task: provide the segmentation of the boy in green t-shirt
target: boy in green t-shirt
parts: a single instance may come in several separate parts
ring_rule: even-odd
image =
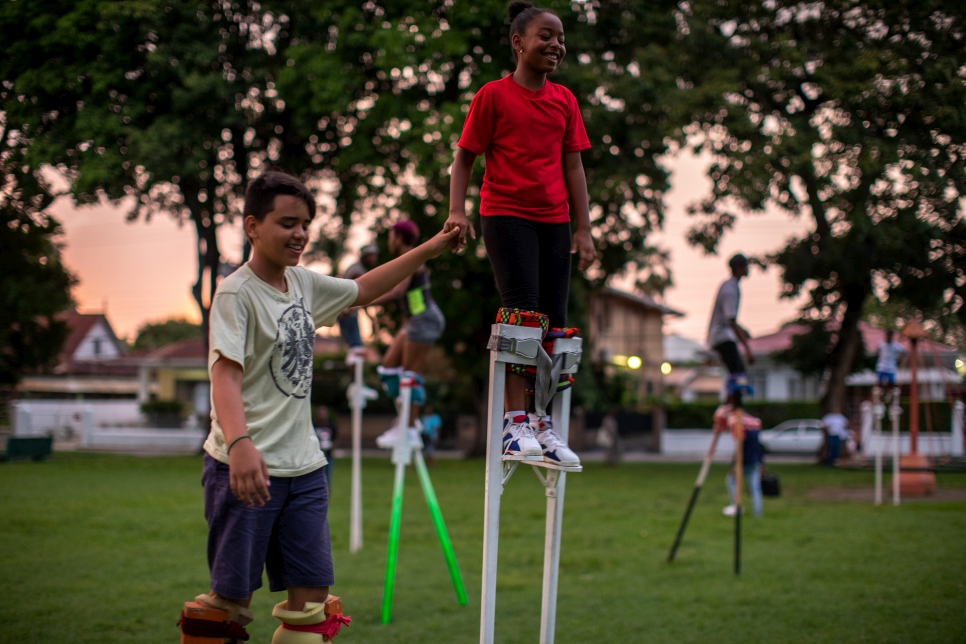
[[[212,590],[186,606],[181,623],[184,635],[214,637],[210,615],[228,614],[220,627],[227,642],[247,638],[242,627],[253,619],[248,607],[253,591],[261,586],[262,569],[266,567],[271,591],[287,590],[287,600],[277,605],[272,613],[283,622],[272,642],[282,644],[307,632],[330,638],[346,620],[328,590],[334,582],[327,518],[328,490],[323,468],[327,464],[309,415],[315,328],[332,325],[345,308],[366,305],[408,277],[425,262],[453,246],[459,230],[438,235],[409,252],[352,280],[325,276],[297,266],[308,241],[308,229],[316,211],[314,197],[296,177],[271,171],[253,180],[246,193],[243,228],[253,247],[252,259],[220,284],[211,305],[209,364],[212,404],[212,429],[205,443],[203,480]]]

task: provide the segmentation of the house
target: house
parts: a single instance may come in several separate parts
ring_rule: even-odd
[[[585,356],[589,357],[591,363],[603,367],[608,371],[625,370],[637,379],[637,398],[643,401],[647,396],[663,394],[664,388],[661,368],[664,361],[664,344],[663,321],[666,315],[682,316],[683,314],[658,302],[646,295],[630,293],[609,287],[591,293],[589,300],[589,320],[588,341],[589,347],[585,347]]]
[[[71,438],[80,432],[84,413],[93,410],[96,426],[134,425],[141,421],[138,397],[137,368],[126,361],[129,354],[126,344],[118,339],[106,315],[102,313],[84,314],[74,311],[66,314],[69,334],[53,368],[25,376],[17,386],[17,395],[10,415],[16,435],[51,433],[59,440]]]
[[[787,324],[774,333],[754,338],[749,343],[756,360],[754,364],[749,366],[748,375],[756,391],[753,399],[770,401],[813,400],[819,398],[824,391],[821,376],[805,376],[788,365],[777,360],[775,355],[791,346],[792,339],[804,331],[804,326],[796,324]],[[947,386],[960,383],[963,379],[954,369],[959,356],[956,348],[928,340],[922,340],[919,344],[920,365],[918,371],[918,380],[920,384],[920,396],[923,401],[945,399]],[[854,391],[849,395],[859,400],[869,397],[868,391],[875,382],[875,375],[870,369],[850,375],[845,382]],[[865,322],[859,322],[859,328],[863,341],[865,355],[876,356],[879,344],[885,339],[885,331]],[[910,371],[906,368],[897,372],[897,384],[908,386],[910,382]],[[908,347],[909,342],[897,334],[897,338]]]
[[[84,314],[73,311],[65,314],[70,333],[51,370],[27,375],[17,387],[18,399],[137,399],[136,368],[123,362],[128,353],[127,345],[118,338],[104,313]]]
[[[210,393],[206,349],[204,338],[197,337],[177,341],[152,349],[142,351],[132,355],[127,361],[137,368],[138,400],[142,403],[148,401],[152,396],[158,400],[175,400],[181,402],[184,408],[191,410],[191,415],[204,424],[210,411]]]
[[[669,334],[664,337],[664,356],[665,362],[662,366],[665,390],[683,402],[708,401],[718,401],[720,398],[724,374],[724,369],[718,364],[712,351],[707,348],[704,343],[676,334]]]

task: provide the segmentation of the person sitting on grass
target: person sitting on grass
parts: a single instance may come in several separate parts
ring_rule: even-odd
[[[219,284],[211,305],[209,364],[212,404],[210,433],[206,441],[202,480],[208,532],[207,552],[211,578],[210,591],[187,603],[180,622],[183,634],[225,638],[225,642],[249,639],[242,627],[253,618],[248,608],[254,591],[262,585],[262,568],[266,568],[271,592],[287,591],[287,599],[276,606],[273,615],[283,621],[272,640],[276,644],[304,642],[305,631],[330,639],[348,619],[342,616],[339,599],[328,595],[334,580],[327,515],[328,489],[323,469],[327,462],[312,426],[310,402],[315,329],[332,325],[346,307],[367,305],[452,245],[458,232],[441,233],[411,251],[352,280],[328,277],[297,266],[309,239],[308,230],[316,209],[314,197],[297,178],[278,172],[266,172],[252,181],[245,194],[243,226],[253,250],[251,260]],[[199,604],[226,618],[218,635],[211,635],[211,623],[195,619]]]

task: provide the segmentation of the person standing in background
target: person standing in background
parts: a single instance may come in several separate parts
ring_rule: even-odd
[[[361,336],[358,318],[358,308],[349,308],[337,317],[341,335],[349,349],[349,355],[364,355],[365,350]],[[374,244],[367,244],[360,249],[359,261],[350,266],[341,278],[354,280],[363,275],[378,264],[378,247]]]

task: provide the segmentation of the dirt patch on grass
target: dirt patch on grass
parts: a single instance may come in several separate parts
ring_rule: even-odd
[[[805,497],[812,500],[829,501],[845,501],[874,503],[874,488],[820,488],[812,488]],[[938,489],[931,495],[919,497],[903,496],[900,502],[924,502],[929,503],[966,502],[966,488]],[[883,503],[891,503],[892,495],[892,490],[890,486],[884,484],[883,491]]]

